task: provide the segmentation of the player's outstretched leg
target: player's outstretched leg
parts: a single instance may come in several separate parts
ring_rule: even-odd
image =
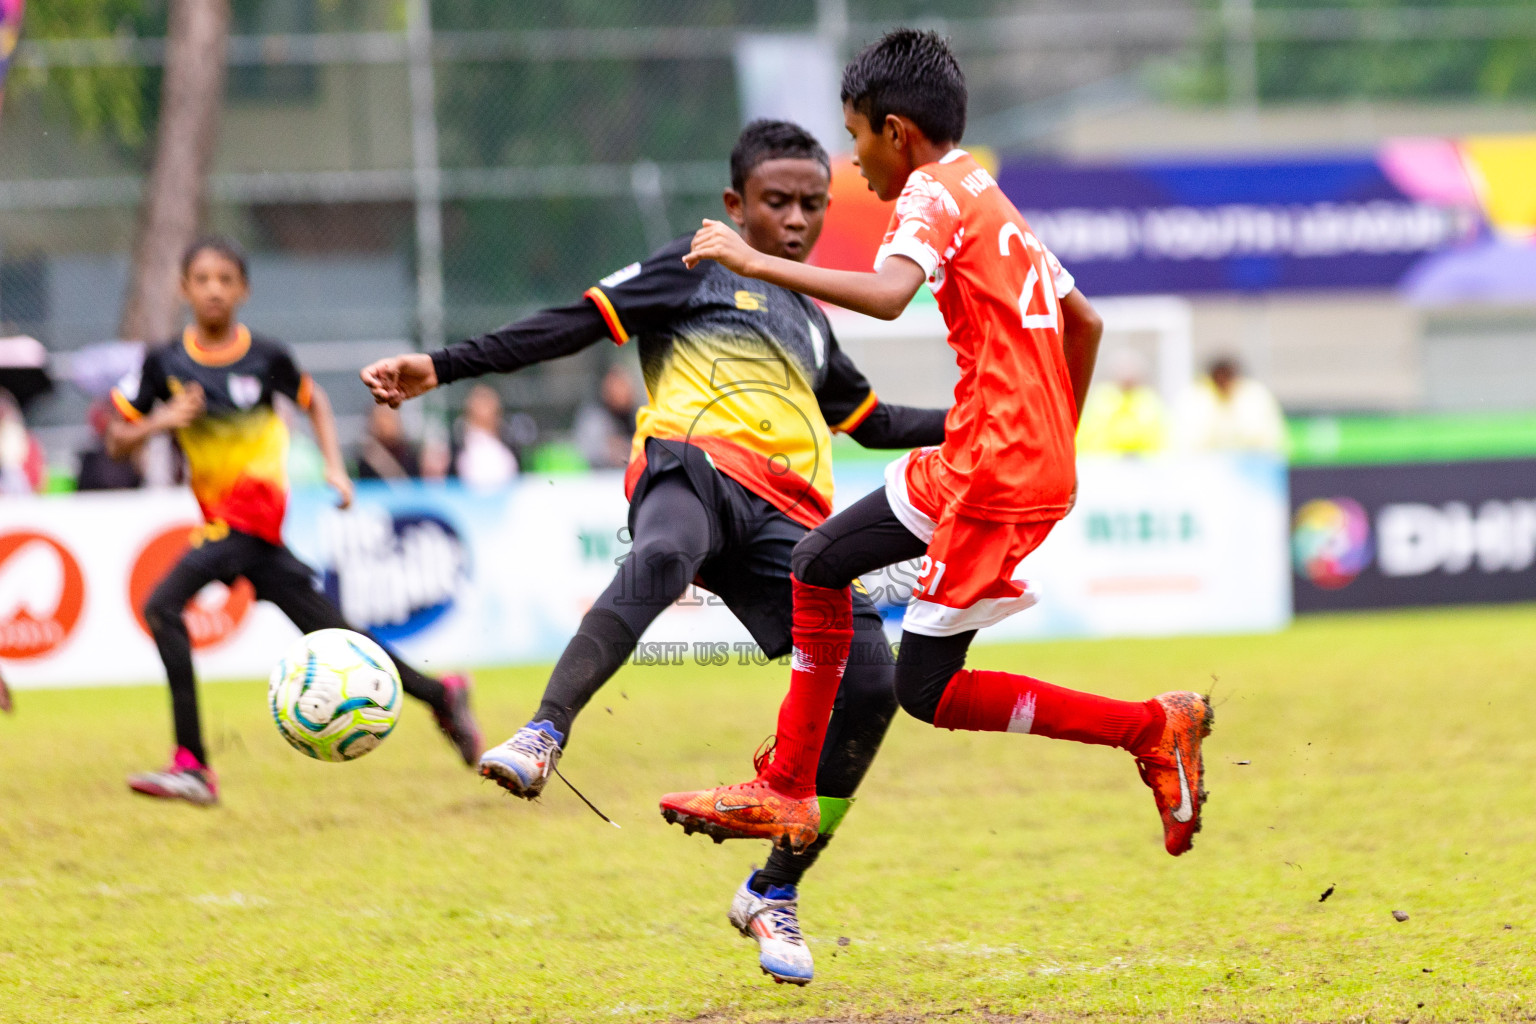
[[[586,615],[554,668],[540,705],[533,718],[505,742],[484,752],[479,759],[479,773],[515,796],[531,800],[537,798],[556,769],[575,716],[606,681],[625,663],[637,644],[637,633],[617,611],[626,609],[614,603],[624,574],[622,569]]]
[[[905,631],[896,673],[898,698],[909,713],[940,728],[1023,733],[1121,748],[1133,754],[1146,784],[1152,788],[1165,833],[1165,849],[1175,857],[1187,851],[1201,826],[1200,814],[1205,798],[1201,741],[1209,734],[1214,716],[1208,700],[1192,692],[1169,693],[1146,701],[1123,701],[1068,689],[1023,675],[961,668],[973,631],[946,637],[934,637]]]
[[[309,570],[286,547],[268,544],[261,557],[248,567],[245,574],[255,588],[258,598],[274,603],[304,634],[327,628],[341,628],[363,633],[378,642],[390,657],[400,675],[405,693],[430,705],[437,725],[467,766],[474,767],[483,743],[480,730],[471,709],[471,679],[465,674],[448,675],[439,680],[426,675],[404,661],[390,645],[349,624],[327,597],[314,588]]]
[[[533,799],[539,796],[562,754],[576,716],[634,652],[638,639],[661,612],[683,595],[708,558],[718,551],[721,539],[713,516],[682,471],[668,471],[655,478],[632,510],[633,546],[613,579],[586,615],[554,668],[540,704],[530,721],[507,741],[485,752],[479,760],[479,772],[516,796]]]

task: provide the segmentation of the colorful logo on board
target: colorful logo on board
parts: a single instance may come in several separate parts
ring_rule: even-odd
[[[1328,499],[1315,499],[1302,505],[1293,516],[1292,545],[1293,563],[1298,573],[1323,590],[1337,590],[1350,584],[1369,564],[1373,553],[1369,518],[1364,508],[1355,500],[1344,496]]]

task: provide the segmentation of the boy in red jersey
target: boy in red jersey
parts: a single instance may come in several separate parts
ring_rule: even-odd
[[[665,818],[717,838],[767,838],[796,849],[816,837],[815,766],[851,636],[849,585],[862,573],[921,556],[921,571],[906,613],[896,676],[898,699],[909,713],[941,728],[1029,733],[1123,748],[1132,753],[1162,817],[1167,852],[1176,856],[1190,849],[1205,798],[1201,744],[1214,718],[1207,698],[1184,691],[1134,703],[1073,691],[1022,675],[964,669],[966,651],[977,630],[1035,603],[1021,565],[1070,509],[1075,495],[1074,432],[1095,361],[1102,322],[987,171],[956,145],[964,130],[966,95],[963,74],[945,42],[933,33],[899,28],[864,50],[846,67],[840,93],[861,172],[881,199],[898,201],[873,273],[828,270],[755,253],[723,226],[706,220],[684,262],[714,259],[736,272],[882,319],[895,319],[925,281],[935,294],[961,374],[941,445],[907,454],[887,468],[886,486],[825,522],[798,543],[793,554],[794,650],[790,691],[781,708],[772,756],[752,782],[662,798]]]

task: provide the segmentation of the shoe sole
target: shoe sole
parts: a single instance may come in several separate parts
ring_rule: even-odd
[[[807,841],[796,844],[787,832],[773,833],[749,833],[729,828],[712,821],[670,808],[662,808],[661,813],[667,823],[679,825],[688,836],[696,832],[706,835],[718,845],[728,839],[769,840],[777,847],[795,854],[802,853],[815,839],[814,835]]]
[[[217,796],[209,800],[200,800],[158,789],[144,788],[129,783],[130,791],[139,795],[156,799],[184,802],[196,807],[205,808],[216,806],[219,802]]]
[[[803,987],[809,984],[812,979],[808,979],[788,977],[783,977],[771,971],[765,967],[761,967],[762,973],[772,978],[776,984],[789,984],[799,987]]]
[[[519,776],[510,768],[495,762],[481,761],[478,770],[481,776],[494,782],[501,788],[515,796],[532,801],[541,795],[543,784],[535,788],[525,787]]]

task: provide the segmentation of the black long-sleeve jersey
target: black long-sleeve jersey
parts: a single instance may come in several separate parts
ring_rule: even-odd
[[[648,400],[639,413],[628,479],[632,485],[643,471],[647,437],[703,448],[717,468],[807,526],[817,525],[831,512],[830,431],[845,432],[867,448],[914,448],[943,442],[945,411],[880,403],[866,378],[837,344],[824,313],[811,301],[795,292],[741,276],[710,260],[690,270],[681,262],[692,238],[684,235],[645,260],[616,272],[586,291],[581,302],[544,311],[481,336],[442,348],[431,355],[440,384],[497,371],[506,372],[574,353],[608,337],[618,344],[637,340]]]

